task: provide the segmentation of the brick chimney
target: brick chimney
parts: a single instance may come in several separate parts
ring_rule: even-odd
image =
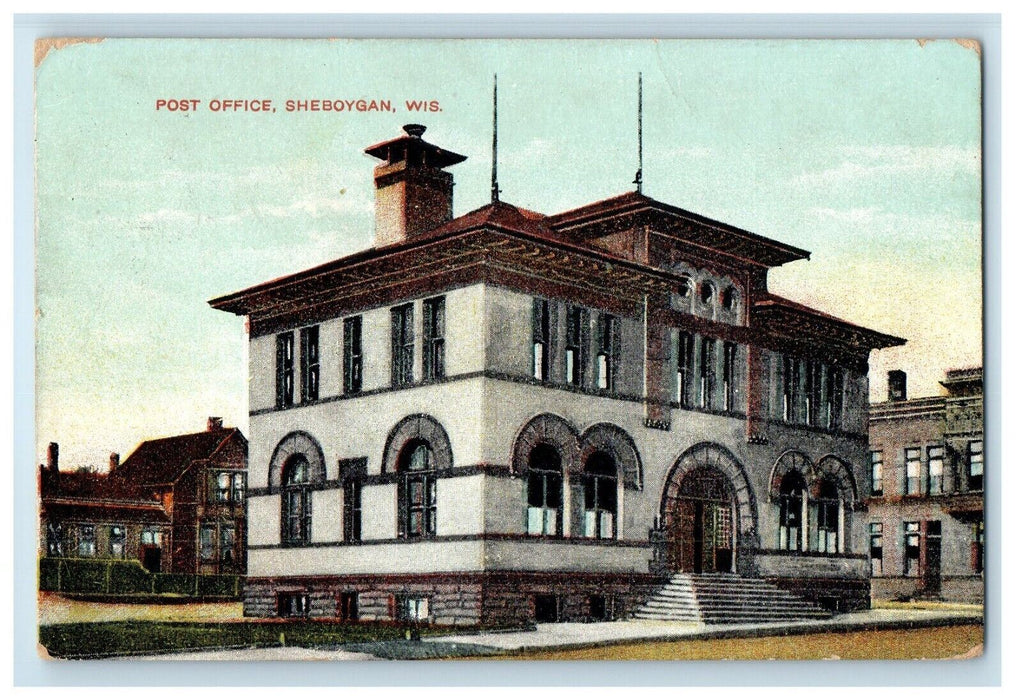
[[[119,467],[119,463],[120,457],[119,453],[112,452],[109,457],[109,472],[112,473]]]
[[[218,431],[223,429],[223,419],[220,417],[214,417],[212,416],[207,418],[207,432],[213,432]]]
[[[453,215],[453,176],[442,169],[464,161],[467,157],[440,148],[421,139],[426,127],[415,123],[403,126],[405,136],[366,148],[364,152],[384,162],[374,169],[376,192],[375,230],[375,246],[379,247],[399,242],[437,227],[451,220]]]
[[[47,459],[47,469],[50,471],[55,473],[59,471],[59,445],[55,441],[48,444]]]
[[[888,401],[894,402],[907,400],[907,377],[905,372],[901,370],[892,370],[888,372]]]

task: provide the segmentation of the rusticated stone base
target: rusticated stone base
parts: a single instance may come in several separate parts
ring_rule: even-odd
[[[855,578],[786,578],[770,577],[765,580],[779,588],[785,589],[805,600],[813,602],[821,607],[838,612],[870,609],[871,603],[869,579]]]
[[[524,627],[541,620],[578,621],[625,618],[663,583],[660,578],[645,574],[610,574],[493,572],[415,575],[247,578],[244,593],[244,615],[256,617],[275,617],[305,611],[302,606],[281,604],[282,597],[301,597],[309,618],[351,618],[351,612],[360,621],[400,621],[406,618],[409,597],[428,600],[428,623],[453,626]],[[352,611],[351,599],[357,602]]]

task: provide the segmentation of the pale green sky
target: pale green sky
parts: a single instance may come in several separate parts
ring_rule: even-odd
[[[104,464],[111,450],[127,455],[141,439],[202,429],[208,414],[248,430],[243,319],[209,309],[208,299],[365,248],[372,243],[372,164],[363,147],[399,135],[401,125],[415,120],[428,126],[427,140],[470,157],[454,168],[456,216],[489,201],[491,75],[500,73],[500,180],[503,200],[548,214],[630,190],[635,168],[636,72],[644,72],[645,194],[811,251],[813,258],[771,272],[771,290],[849,320],[910,339],[906,346],[871,355],[874,399],[882,395],[887,369],[905,368],[911,396],[938,394],[943,370],[981,362],[980,63],[975,51],[950,41],[587,41],[561,42],[238,40],[126,40],[75,45],[50,52],[37,71],[38,315],[38,450],[60,441],[63,465]],[[398,113],[286,113],[282,108],[288,98],[390,98]],[[211,113],[209,99],[273,98],[276,114]],[[202,99],[198,113],[167,113],[154,110],[157,98]],[[409,114],[404,100],[439,99],[442,113]]]

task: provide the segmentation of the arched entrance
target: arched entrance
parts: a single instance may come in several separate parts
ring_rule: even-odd
[[[688,449],[678,459],[668,475],[663,492],[660,509],[663,538],[662,562],[669,570],[698,573],[739,572],[741,551],[760,547],[756,524],[756,503],[744,468],[726,448],[712,443],[700,443]]]
[[[697,573],[732,572],[736,570],[737,537],[736,528],[736,502],[728,480],[722,472],[712,467],[700,467],[685,475],[673,504],[667,510],[665,524],[668,536],[668,562],[673,570]]]

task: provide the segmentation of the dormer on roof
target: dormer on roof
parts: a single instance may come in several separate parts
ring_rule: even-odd
[[[376,188],[375,233],[375,246],[380,247],[404,241],[416,235],[438,227],[451,220],[453,215],[453,176],[443,169],[464,161],[466,157],[431,144],[421,138],[427,127],[416,124],[404,125],[404,136],[365,148],[365,153],[384,161],[373,170]]]

